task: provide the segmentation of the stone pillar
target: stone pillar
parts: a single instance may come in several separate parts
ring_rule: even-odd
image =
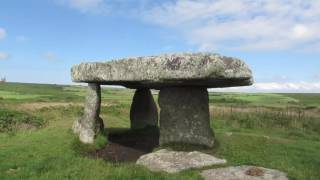
[[[131,106],[130,114],[131,128],[132,129],[140,129],[144,128],[148,126],[158,126],[158,111],[152,95],[149,89],[143,88],[141,89],[137,89],[135,92]]]
[[[168,144],[173,143],[182,143],[198,145],[203,145],[209,147],[213,147],[214,143],[214,135],[212,129],[210,128],[209,105],[208,93],[206,88],[192,87],[167,87],[161,89],[159,94],[160,118],[160,145]]]
[[[78,120],[74,122],[73,127],[72,126],[74,133],[76,133],[79,137],[80,141],[84,143],[93,143],[94,139],[97,134],[98,133],[103,131],[104,127],[103,121],[99,116],[100,112],[101,100],[101,91],[100,84],[94,83],[89,83],[88,86],[87,94],[86,99],[86,103],[84,109],[84,113],[82,117]]]

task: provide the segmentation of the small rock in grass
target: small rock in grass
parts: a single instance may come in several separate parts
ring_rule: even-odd
[[[218,165],[225,164],[227,160],[223,159],[220,159],[210,155],[196,151],[190,152],[175,151],[171,151],[164,149],[151,153],[142,156],[137,160],[136,164],[142,165],[146,167],[152,171],[164,171],[170,173],[176,173],[185,170],[193,168],[200,168],[213,165]]]
[[[20,169],[21,168],[11,168],[7,170],[6,173],[9,174],[13,174],[17,173]]]
[[[286,174],[278,170],[263,168],[264,167],[248,166],[243,165],[245,166],[239,166],[222,168],[212,169],[206,170],[201,173],[202,177],[206,180],[288,180],[288,178]]]
[[[266,136],[262,136],[266,139],[270,139],[270,137],[265,135]]]

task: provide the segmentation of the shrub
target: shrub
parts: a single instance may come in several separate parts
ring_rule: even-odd
[[[25,112],[22,112],[14,110],[4,109],[0,109],[0,132],[9,132],[16,131],[20,129],[29,129],[38,128],[44,125],[45,124],[45,120],[39,117],[31,115]]]
[[[236,111],[231,108],[226,108],[227,112],[219,112],[219,110],[214,112],[213,115],[215,119],[219,119],[224,122],[220,122],[219,127],[222,128],[230,127],[251,129],[262,128],[273,128],[292,129],[306,131],[311,131],[320,134],[320,119],[316,117],[306,115],[301,109],[264,109],[262,108],[255,111]]]

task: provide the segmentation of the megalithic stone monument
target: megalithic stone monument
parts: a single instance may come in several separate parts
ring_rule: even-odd
[[[120,85],[128,88],[137,89],[131,108],[130,116],[132,129],[142,128],[149,125],[157,125],[158,116],[156,106],[149,89],[155,89],[160,90],[158,100],[160,108],[160,144],[183,143],[212,147],[214,144],[214,133],[210,126],[208,88],[216,88],[240,86],[247,86],[253,83],[252,73],[248,66],[242,61],[236,58],[221,56],[217,54],[207,53],[182,53],[178,54],[169,54],[157,56],[136,57],[100,62],[83,63],[73,66],[71,72],[73,81],[89,83],[89,90],[88,97],[92,96],[90,92],[96,90],[97,97],[100,97],[100,88],[91,88],[103,85]],[[103,125],[99,116],[99,111],[95,108],[100,107],[100,98],[87,98],[84,116],[75,122],[73,130],[79,135],[81,141],[85,143],[92,143],[95,134],[98,133]],[[96,104],[96,106],[89,105]]]

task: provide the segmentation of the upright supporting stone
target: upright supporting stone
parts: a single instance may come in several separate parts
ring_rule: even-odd
[[[212,129],[210,128],[209,115],[209,108],[208,93],[206,88],[192,87],[169,87],[160,89],[159,97],[160,113],[160,144],[180,143],[184,143],[198,145],[202,145],[210,147],[214,146],[214,135]]]
[[[134,95],[131,107],[130,114],[131,125],[131,129],[140,129],[144,128],[148,126],[157,126],[158,124],[158,114],[157,107],[155,103],[152,95],[149,89],[143,88],[139,89],[137,89]]]
[[[73,127],[73,129],[74,133],[78,134],[80,141],[84,143],[93,143],[95,138],[96,134],[103,130],[104,128],[103,120],[99,117],[100,112],[101,98],[101,89],[99,84],[93,83],[89,83],[88,85],[88,89],[84,111],[84,115],[78,120],[74,122]]]

